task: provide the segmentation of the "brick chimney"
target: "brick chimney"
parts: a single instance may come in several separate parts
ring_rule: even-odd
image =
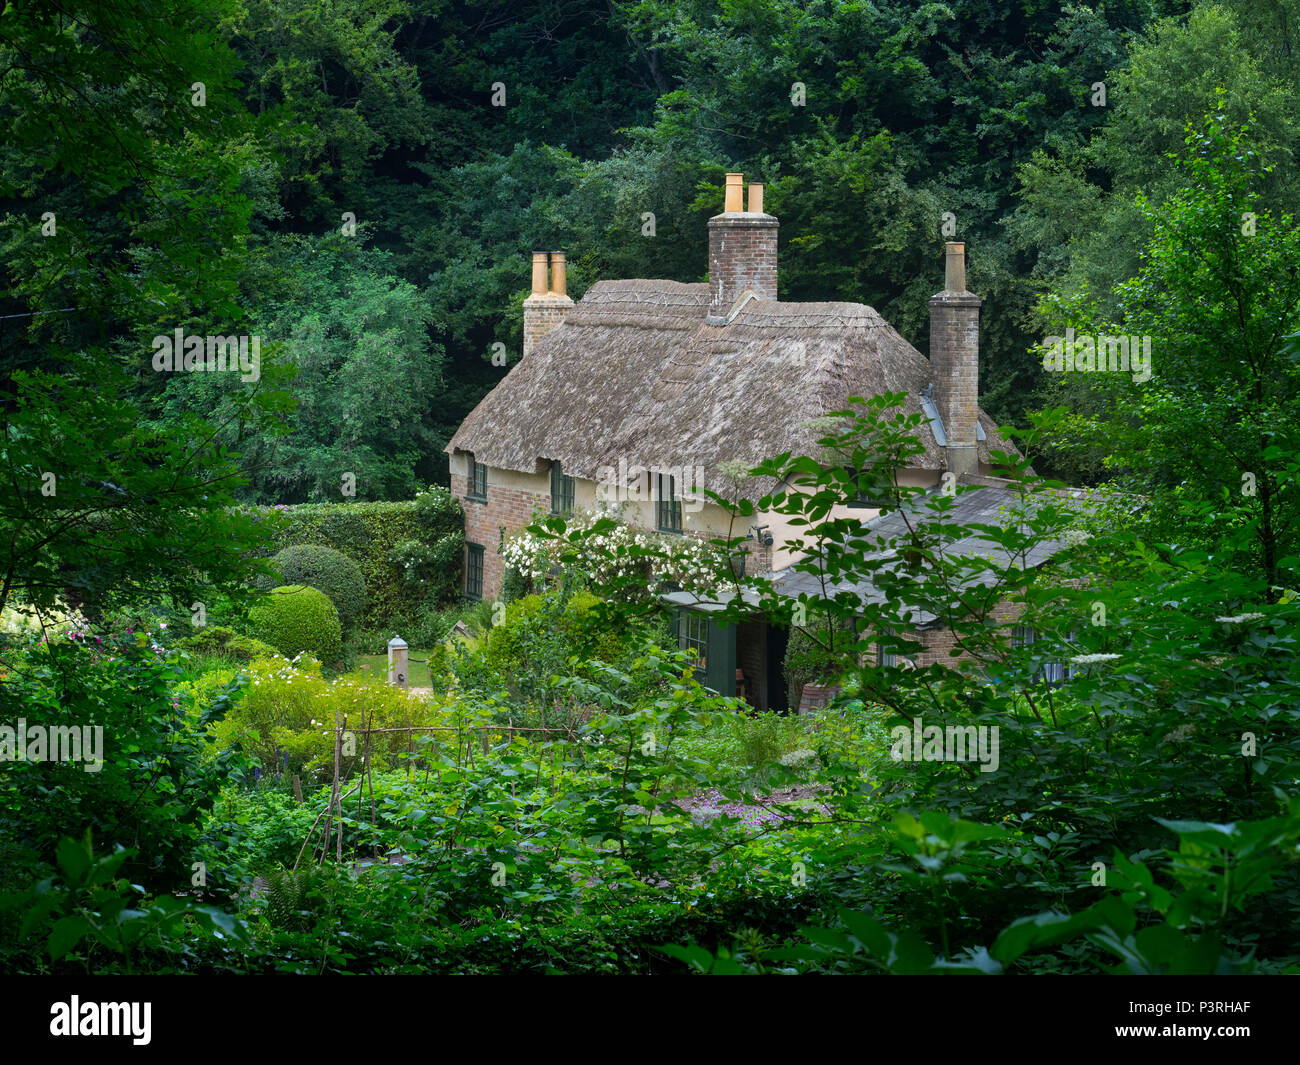
[[[711,297],[707,321],[711,324],[724,324],[729,310],[743,291],[750,290],[761,299],[773,300],[777,299],[777,240],[779,224],[776,218],[762,212],[763,185],[750,184],[748,211],[742,208],[743,174],[727,173],[723,212],[709,220],[709,273]]]
[[[574,305],[567,292],[565,252],[552,252],[534,251],[532,266],[532,292],[524,301],[523,356],[527,356],[542,338],[562,322]]]
[[[934,401],[946,433],[945,468],[958,475],[979,473],[977,443],[980,298],[965,289],[965,243],[947,242],[945,250],[945,287],[930,299],[930,359]]]

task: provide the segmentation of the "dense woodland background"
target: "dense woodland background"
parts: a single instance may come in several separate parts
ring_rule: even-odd
[[[1300,73],[1294,5],[1274,2],[1043,4],[955,3],[624,2],[466,3],[413,0],[193,2],[11,5],[2,18],[7,58],[0,112],[11,135],[0,149],[0,356],[6,381],[15,369],[59,369],[62,348],[122,366],[124,394],[154,426],[176,428],[192,413],[212,420],[252,481],[236,495],[261,504],[338,499],[341,471],[356,473],[358,499],[410,498],[418,482],[446,481],[443,445],[461,418],[506,370],[488,361],[495,341],[517,359],[531,248],[567,249],[574,297],[599,278],[704,279],[707,218],[719,209],[723,172],[735,169],[767,184],[767,205],[781,219],[781,298],[862,301],[875,307],[924,353],[928,297],[940,284],[943,213],[970,247],[970,288],[983,296],[981,401],[1000,422],[1024,424],[1026,412],[1062,398],[1086,407],[1089,382],[1047,380],[1033,346],[1062,323],[1060,300],[1089,295],[1103,316],[1116,310],[1112,286],[1132,276],[1155,224],[1135,206],[1139,192],[1158,203],[1180,185],[1174,162],[1188,125],[1219,108],[1233,124],[1254,117],[1248,145],[1270,169],[1258,194],[1261,209],[1294,205]],[[276,405],[259,420],[236,411],[245,390],[218,375],[152,373],[149,338],[175,330],[262,335],[266,360],[297,368],[294,409]],[[1077,483],[1108,476],[1096,445],[1050,456],[1046,467]],[[57,235],[40,232],[45,211],[56,215]],[[356,236],[342,236],[346,211],[356,218]],[[193,83],[204,84],[205,106],[193,105]],[[645,212],[654,213],[655,236],[643,235]]]

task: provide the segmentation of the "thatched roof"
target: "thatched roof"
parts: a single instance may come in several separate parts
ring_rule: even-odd
[[[801,424],[847,406],[847,397],[907,392],[906,412],[922,412],[919,395],[931,382],[930,363],[870,307],[852,303],[792,303],[742,298],[728,325],[707,325],[709,286],[660,280],[599,281],[573,307],[563,323],[546,335],[468,415],[445,450],[469,452],[489,466],[531,473],[558,459],[567,475],[598,481],[598,470],[625,459],[629,466],[704,466],[704,487],[726,494],[730,486],[718,464],[737,459],[750,465],[784,451],[816,455],[823,431]],[[942,451],[928,422],[918,435],[926,451],[913,462],[922,468],[943,469]],[[1011,450],[981,411],[980,460],[989,462],[989,448]],[[748,483],[747,491],[768,491],[773,486]]]

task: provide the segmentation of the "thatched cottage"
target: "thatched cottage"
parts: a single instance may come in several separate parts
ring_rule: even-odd
[[[991,475],[990,450],[1011,450],[977,402],[980,298],[966,290],[964,244],[948,243],[944,289],[931,298],[930,358],[919,353],[871,307],[857,303],[790,303],[778,299],[777,219],[762,210],[762,185],[750,184],[744,210],[741,174],[727,174],[723,212],[709,220],[709,281],[615,280],[595,283],[576,304],[566,293],[564,254],[533,253],[532,294],[525,300],[523,357],[467,417],[449,442],[451,487],[466,509],[466,594],[495,597],[505,572],[499,550],[507,534],[528,524],[534,513],[596,507],[612,469],[641,481],[622,515],[636,527],[704,537],[744,535],[729,529],[730,515],[714,504],[685,498],[701,486],[725,495],[731,487],[722,465],[736,459],[749,464],[781,452],[815,454],[822,431],[811,420],[847,406],[848,397],[905,391],[908,411],[926,415],[918,436],[925,451],[902,476],[905,483],[935,487],[946,470],[969,480]],[[691,642],[707,641],[708,678],[713,686],[732,691],[737,662],[757,705],[781,706],[779,674],[785,634],[768,628],[752,634],[709,624],[691,628]],[[750,530],[748,572],[779,572],[794,562],[779,516],[759,515]],[[879,513],[866,505],[852,512],[869,521]],[[774,486],[751,483],[753,498]]]

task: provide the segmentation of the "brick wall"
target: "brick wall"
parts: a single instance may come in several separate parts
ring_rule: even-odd
[[[535,490],[502,485],[496,482],[498,471],[488,468],[487,503],[467,498],[468,481],[465,473],[455,471],[458,464],[454,462],[450,480],[452,494],[460,500],[465,513],[466,542],[484,546],[484,573],[483,598],[491,601],[500,593],[505,567],[499,553],[502,527],[508,536],[531,523],[536,512],[550,514],[549,480],[539,477],[539,488]],[[745,570],[747,576],[771,570],[773,549],[748,540],[743,546],[748,555]],[[654,532],[653,509],[648,508],[641,517],[649,519],[648,523],[632,521],[632,525]],[[683,535],[709,541],[716,533],[686,529]]]
[[[491,601],[498,597],[504,575],[504,565],[499,552],[502,527],[509,534],[528,525],[537,509],[550,512],[550,493],[537,493],[491,483],[490,469],[486,504],[466,497],[467,479],[465,475],[453,473],[451,477],[451,493],[461,501],[465,514],[466,542],[480,544],[484,547],[483,599]]]
[[[933,396],[947,435],[947,467],[959,475],[978,473],[976,425],[978,418],[979,329],[980,298],[970,293],[944,292],[931,297],[930,363],[934,385]]]
[[[738,212],[715,216],[708,222],[709,242],[709,275],[711,291],[710,316],[725,315],[741,292],[750,288],[762,299],[777,300],[777,242],[779,223],[775,217],[763,214]]]
[[[523,301],[523,355],[527,356],[542,338],[562,322],[574,305],[573,300],[567,296],[561,296],[555,293],[530,296]]]
[[[959,668],[965,655],[952,656],[951,651],[957,648],[957,637],[953,631],[945,627],[926,630],[918,634],[925,649],[915,656],[918,667],[922,667],[932,664],[938,664],[953,668]],[[1023,610],[1022,604],[1002,602],[993,608],[992,617],[996,623],[1006,624],[1014,620]]]

